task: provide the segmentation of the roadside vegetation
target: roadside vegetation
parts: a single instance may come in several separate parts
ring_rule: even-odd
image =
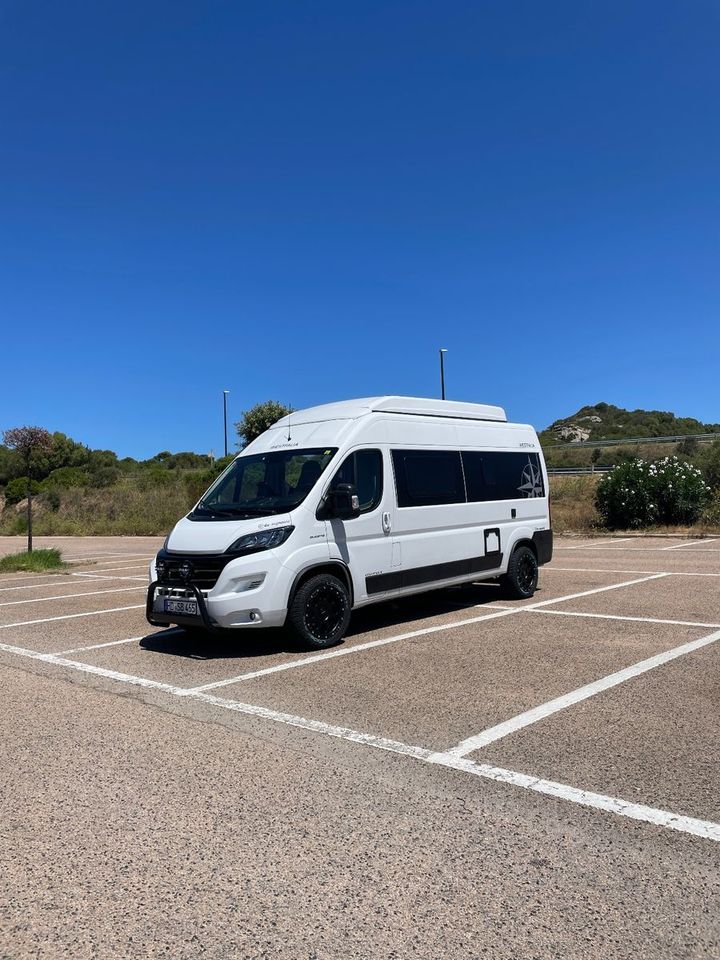
[[[119,457],[110,450],[92,450],[61,433],[53,433],[48,444],[33,454],[28,478],[27,461],[18,450],[0,444],[0,535],[27,535],[29,486],[33,495],[33,525],[35,535],[165,535],[181,515],[186,514],[233,457],[218,459],[192,452],[171,453],[165,450],[144,461]],[[602,476],[619,477],[638,469],[632,466],[641,454],[643,461],[663,461],[668,453],[668,445],[602,447],[602,459],[607,459],[609,449],[620,469],[608,474],[551,477],[553,527],[559,533],[599,534],[610,529],[638,529],[661,532],[717,533],[720,529],[720,440],[704,445],[691,440],[675,454],[678,463],[692,467],[703,486],[696,504],[689,510],[624,517],[610,503],[609,488],[599,487]],[[270,400],[245,412],[235,426],[240,449],[290,409]],[[549,465],[553,465],[555,455],[577,454],[590,462],[600,448],[568,450],[545,448]],[[622,506],[622,496],[612,501]],[[667,427],[663,420],[655,429]]]
[[[28,535],[28,491],[32,499],[32,522],[35,535],[165,535],[183,513],[188,512],[211,483],[231,461],[236,453],[220,459],[192,452],[174,453],[163,451],[148,459],[120,458],[112,451],[91,449],[60,432],[50,434],[44,431],[43,443],[35,448],[32,455],[9,444],[0,445],[0,535]],[[244,412],[236,425],[237,447],[241,449],[292,409],[274,401],[266,401]]]
[[[56,549],[41,549],[30,552],[25,552],[8,555],[0,558],[0,572],[37,572],[63,570],[66,565],[62,560],[60,551]]]

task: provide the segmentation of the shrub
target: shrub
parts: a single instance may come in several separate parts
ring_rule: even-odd
[[[706,480],[710,487],[720,491],[720,441],[714,441],[710,446],[703,458],[702,463]]]
[[[26,552],[3,556],[0,560],[0,571],[5,572],[30,571],[40,571],[48,569],[60,569],[65,566],[58,549],[40,549],[30,553]]]
[[[56,511],[59,509],[61,501],[60,493],[57,487],[52,487],[49,489],[45,490],[42,494],[43,503],[51,510]]]
[[[600,524],[595,504],[595,497],[598,475],[563,476],[554,476],[550,478],[550,490],[553,528],[557,534],[583,532],[588,533],[593,532]]]
[[[9,481],[4,490],[7,505],[10,505],[18,503],[26,498],[28,487],[28,478],[25,476]],[[33,495],[39,492],[40,486],[36,480],[31,480],[31,488]]]
[[[695,523],[709,497],[710,489],[703,479],[700,470],[674,456],[655,461],[635,460],[619,465],[603,476],[597,487],[596,505],[604,524],[610,528],[638,528],[656,524],[669,525]]]
[[[76,487],[86,486],[89,482],[89,478],[86,472],[79,467],[69,466],[65,466],[54,470],[41,482],[40,487],[42,491],[60,488],[65,489]]]
[[[714,497],[710,500],[702,514],[702,523],[708,527],[720,527],[720,490],[716,490]]]

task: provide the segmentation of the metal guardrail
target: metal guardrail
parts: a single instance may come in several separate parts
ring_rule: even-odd
[[[544,449],[621,446],[632,444],[645,444],[679,442],[686,440],[697,440],[703,442],[709,442],[720,438],[720,432],[702,434],[653,437],[622,438],[618,439],[577,441],[558,443],[549,443],[544,445]]]
[[[568,468],[547,468],[548,476],[563,476],[599,474],[607,473],[614,468],[608,466],[592,466],[588,467]]]

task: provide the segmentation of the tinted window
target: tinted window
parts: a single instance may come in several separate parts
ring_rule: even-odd
[[[399,507],[417,506],[465,502],[465,496],[461,462],[459,452],[449,451],[436,451],[396,450],[392,453]]]
[[[538,453],[498,452],[474,452],[462,451],[462,459],[466,483],[468,501],[473,502],[541,497],[545,495],[540,459]]]
[[[361,450],[350,454],[335,475],[331,483],[331,489],[342,483],[350,483],[356,486],[360,502],[361,512],[368,512],[374,509],[379,503],[382,496],[383,484],[383,472],[382,455],[379,450]]]

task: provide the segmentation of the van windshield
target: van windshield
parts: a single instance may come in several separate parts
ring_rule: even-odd
[[[306,449],[277,451],[241,457],[235,460],[210,488],[189,516],[193,520],[238,519],[289,512],[300,504],[315,485],[336,452],[338,448],[312,448]]]

